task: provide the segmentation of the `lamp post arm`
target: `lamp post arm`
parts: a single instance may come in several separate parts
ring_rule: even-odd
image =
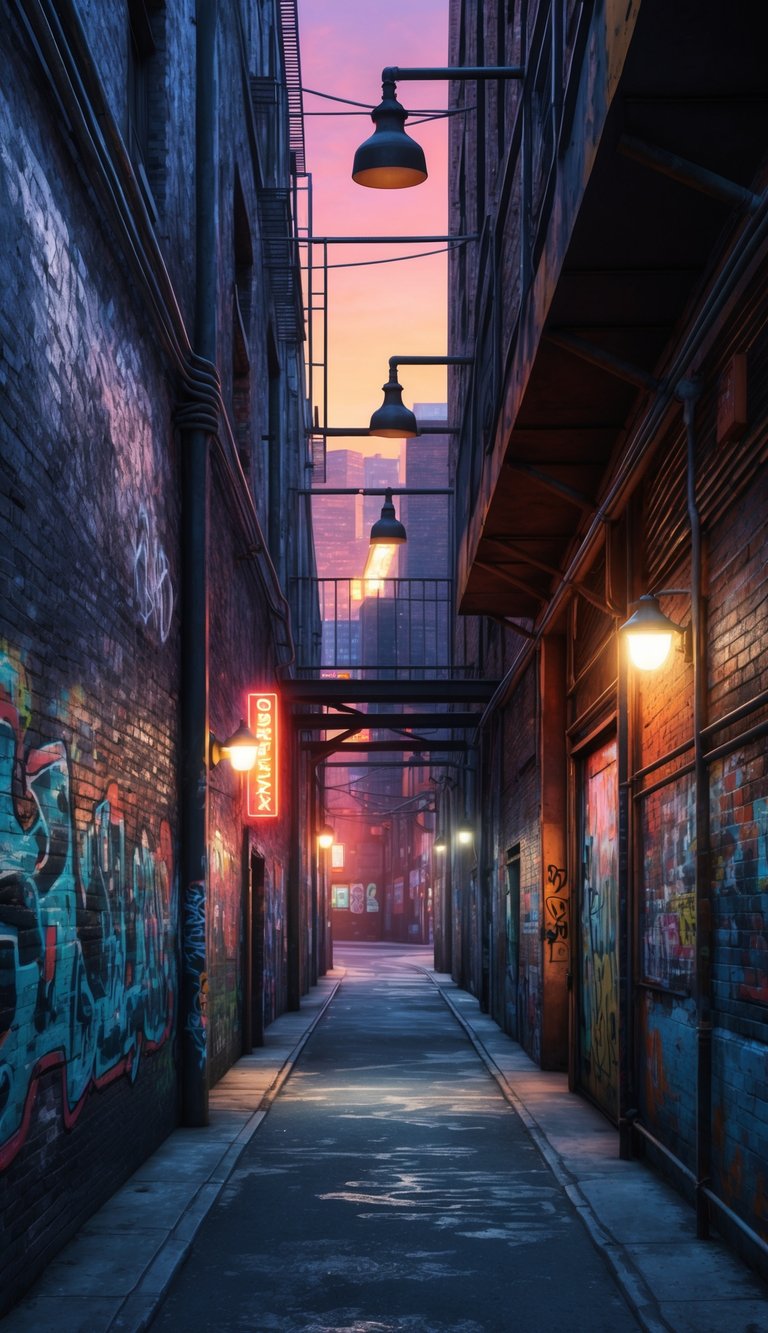
[[[394,355],[389,358],[389,366],[391,375],[395,372],[398,365],[472,365],[475,357],[467,356],[416,356]]]
[[[403,68],[399,67],[385,67],[382,71],[382,83],[395,82],[406,80],[435,80],[460,80],[519,79],[524,77],[525,69],[521,66],[482,66],[480,67],[434,67],[430,68],[418,67]]]
[[[369,425],[364,427],[313,428],[307,432],[310,435],[326,438],[354,438],[371,436]],[[446,434],[455,435],[459,433],[459,427],[440,422],[417,422],[419,435],[442,435]]]
[[[395,495],[418,496],[425,495],[431,496],[440,495],[453,496],[455,492],[452,488],[423,488],[407,487],[367,488],[337,488],[327,487],[298,489],[297,494],[304,495],[326,495],[334,496],[345,495],[378,496]]]

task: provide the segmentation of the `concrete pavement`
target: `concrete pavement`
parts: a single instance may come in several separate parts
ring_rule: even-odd
[[[580,1216],[599,1252],[605,1257],[640,1327],[655,1333],[668,1329],[678,1333],[768,1333],[768,1288],[721,1243],[696,1241],[693,1211],[643,1163],[618,1160],[616,1132],[591,1105],[568,1093],[564,1076],[541,1072],[449,978],[432,972],[430,953],[410,947],[378,946],[390,968],[400,954],[404,970],[425,972],[454,1013]],[[268,1029],[266,1046],[240,1061],[212,1091],[210,1128],[176,1131],[50,1265],[41,1279],[2,1324],[10,1332],[105,1333],[110,1330],[137,1332],[148,1327],[207,1214],[219,1196],[343,978],[346,968],[372,959],[371,946],[338,945],[339,968],[304,997],[300,1013],[284,1015]]]

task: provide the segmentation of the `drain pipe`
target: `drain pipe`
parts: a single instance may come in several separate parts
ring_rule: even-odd
[[[209,665],[208,622],[208,558],[210,449],[214,423],[203,423],[192,414],[182,440],[182,668],[181,695],[181,802],[182,806],[180,1039],[182,1080],[182,1120],[186,1126],[199,1127],[208,1124],[207,956],[206,945],[208,866],[208,687]],[[216,0],[196,0],[196,274],[195,351],[215,371],[216,357],[216,300],[215,95]]]
[[[693,640],[694,697],[693,702],[696,845],[695,885],[696,889],[695,953],[696,957],[696,1068],[697,1072],[696,1119],[696,1214],[697,1236],[705,1240],[709,1235],[709,1204],[706,1193],[710,1186],[712,1122],[711,1086],[712,1074],[711,948],[712,936],[711,907],[709,778],[704,739],[707,704],[707,640],[705,607],[702,589],[702,549],[700,517],[696,497],[696,446],[695,413],[701,390],[700,382],[693,378],[681,381],[676,392],[683,405],[687,447],[687,500],[691,539],[691,616]]]

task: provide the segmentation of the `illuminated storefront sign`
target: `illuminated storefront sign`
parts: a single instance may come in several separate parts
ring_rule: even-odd
[[[278,772],[278,701],[276,693],[252,692],[248,694],[248,725],[259,743],[259,754],[255,765],[247,775],[247,815],[249,819],[277,818],[279,813]]]

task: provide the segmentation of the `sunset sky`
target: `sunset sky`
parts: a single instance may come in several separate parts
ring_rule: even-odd
[[[441,66],[447,64],[448,0],[390,0],[386,7],[371,0],[298,0],[308,169],[313,179],[313,231],[315,235],[401,235],[444,234],[447,228],[446,205],[447,120],[407,128],[425,150],[430,179],[414,189],[389,191],[366,189],[352,182],[351,169],[355,149],[374,130],[368,114],[316,116],[308,113],[356,110],[312,95],[307,89],[374,105],[381,97],[381,71],[384,66]],[[446,352],[446,260],[442,254],[393,264],[334,269],[329,271],[329,426],[366,426],[372,411],[380,405],[389,355],[440,355]],[[445,401],[445,368],[403,367],[400,373],[405,403]],[[446,106],[447,83],[402,81],[398,86],[398,98],[408,111]],[[435,246],[332,246],[328,250],[329,264],[375,259],[439,248]],[[363,442],[339,440],[336,447],[364,448]],[[387,452],[387,441],[377,439],[374,451]],[[314,400],[323,409],[317,389]]]

